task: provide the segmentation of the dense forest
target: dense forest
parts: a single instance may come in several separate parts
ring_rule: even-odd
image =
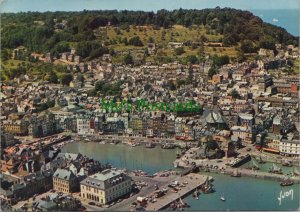
[[[31,51],[60,53],[70,49],[69,43],[78,43],[80,54],[84,57],[89,56],[94,57],[109,52],[107,48],[98,42],[93,31],[100,27],[109,25],[121,27],[151,25],[155,28],[169,28],[176,24],[188,27],[195,25],[201,25],[213,30],[222,35],[222,41],[224,45],[231,46],[243,42],[245,50],[250,52],[253,44],[260,47],[271,49],[275,48],[275,43],[290,44],[299,45],[298,38],[291,35],[285,29],[265,23],[258,17],[247,11],[243,11],[229,8],[214,8],[216,9],[193,10],[186,10],[182,9],[170,11],[164,10],[160,10],[156,12],[130,11],[93,11],[71,12],[49,12],[41,13],[37,12],[19,13],[14,14],[10,13],[4,13],[1,17],[1,41],[2,49],[10,49],[22,45],[26,47]],[[134,42],[140,45],[144,44],[136,40],[129,42]],[[94,53],[87,52],[91,50]]]

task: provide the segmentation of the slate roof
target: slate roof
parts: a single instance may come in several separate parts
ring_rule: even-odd
[[[218,110],[207,110],[204,112],[205,120],[206,122],[210,124],[219,123],[225,123],[225,121],[221,114]]]
[[[119,171],[104,170],[103,172],[92,175],[84,179],[80,184],[85,185],[91,186],[97,188],[104,190],[109,188],[117,184],[126,180],[130,179],[130,177],[124,174]]]
[[[65,169],[60,169],[60,168],[56,170],[53,176],[64,180],[68,180],[68,181],[75,178],[77,177],[73,174],[74,173],[70,171]]]

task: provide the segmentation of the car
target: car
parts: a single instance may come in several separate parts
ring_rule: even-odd
[[[90,202],[87,204],[95,206],[96,204],[94,202]]]
[[[144,208],[140,206],[135,209],[138,211],[145,211],[145,208]]]
[[[251,151],[251,148],[247,148],[247,151]]]

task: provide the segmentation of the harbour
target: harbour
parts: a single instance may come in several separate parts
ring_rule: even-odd
[[[295,184],[291,186],[285,187],[280,186],[278,181],[269,180],[262,178],[253,178],[245,175],[241,177],[233,177],[216,172],[204,172],[200,170],[199,175],[208,175],[214,177],[214,184],[215,192],[205,195],[200,194],[199,199],[195,199],[190,192],[182,200],[191,206],[184,209],[187,210],[245,210],[249,208],[253,210],[265,210],[270,208],[274,210],[281,210],[293,208],[298,209],[299,189],[299,184]],[[133,148],[127,145],[123,144],[114,145],[110,144],[100,144],[93,142],[83,143],[85,142],[75,142],[66,144],[61,151],[66,152],[80,153],[104,162],[108,162],[118,168],[124,168],[131,170],[141,169],[149,174],[154,174],[164,170],[173,170],[182,171],[182,169],[174,168],[173,163],[176,157],[177,149],[163,149],[157,146],[154,148],[146,148],[143,146],[137,146]],[[281,192],[289,191],[291,188],[294,192],[294,200],[287,199],[279,206],[278,196]],[[283,172],[288,172],[290,167],[283,167]],[[224,193],[226,201],[221,201],[220,198]],[[148,193],[141,191],[143,195]],[[260,201],[262,197],[266,201]],[[148,180],[153,178],[144,178]]]

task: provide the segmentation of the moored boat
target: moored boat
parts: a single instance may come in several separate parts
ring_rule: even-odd
[[[281,174],[283,173],[281,169],[282,168],[280,168],[273,163],[272,167],[269,169],[269,171],[270,173]]]
[[[260,164],[265,164],[267,162],[263,161],[263,160],[261,156],[261,154],[258,162]]]
[[[300,172],[298,168],[296,167],[295,168],[294,166],[293,173],[295,176],[299,176],[300,174]]]
[[[149,143],[148,143],[144,146],[147,148],[154,148],[155,146],[155,144],[151,142]]]
[[[280,186],[290,186],[294,184],[294,183],[288,176],[280,182]]]
[[[291,167],[293,166],[291,162],[292,161],[288,161],[286,160],[282,162],[282,166]]]

